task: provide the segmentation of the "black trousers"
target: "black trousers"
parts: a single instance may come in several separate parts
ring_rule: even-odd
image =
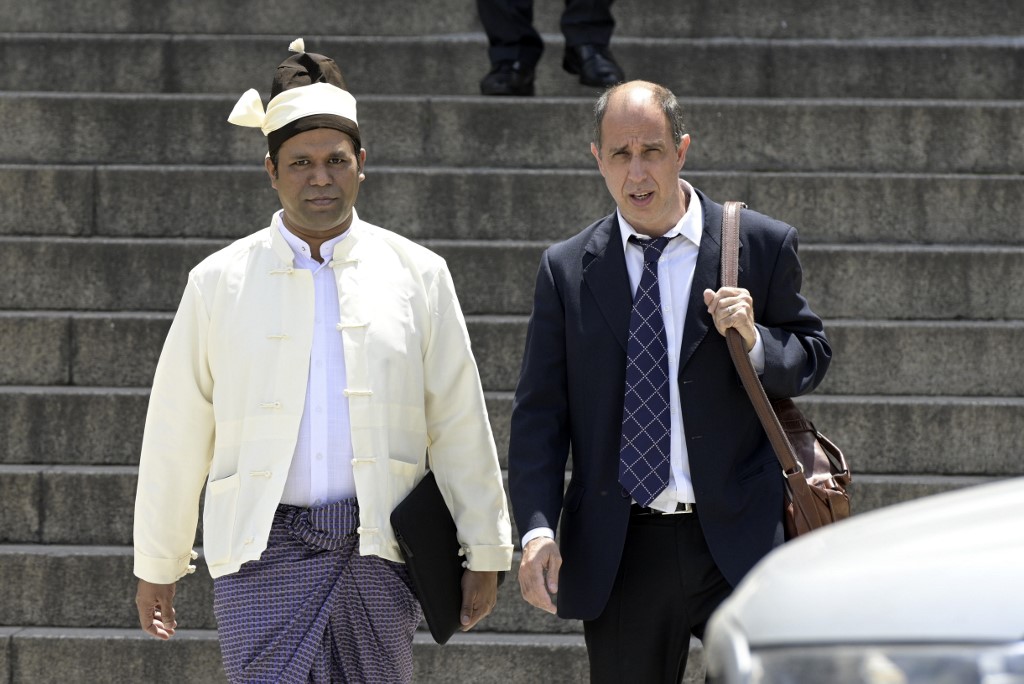
[[[714,609],[731,593],[732,588],[716,566],[707,545],[696,513],[663,516],[631,515],[622,561],[607,607],[597,619],[583,622],[591,673],[591,682],[595,684],[622,684],[634,682],[676,684],[682,680],[686,666],[691,635],[702,639],[707,622]]]
[[[537,64],[543,51],[543,43],[540,35],[533,26],[533,0],[477,0],[478,13],[489,40],[489,57],[492,65],[502,61],[519,61],[532,68]],[[614,27],[614,22],[610,10],[611,0],[566,0],[560,23],[568,47],[588,44],[605,46],[609,44]]]

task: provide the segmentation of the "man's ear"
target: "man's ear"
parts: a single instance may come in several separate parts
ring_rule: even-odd
[[[677,160],[679,169],[681,170],[685,163],[686,154],[691,141],[689,134],[684,134],[677,149]]]
[[[603,166],[603,163],[600,152],[595,143],[591,141],[591,152],[597,162],[599,170],[604,177],[605,173]]]
[[[276,178],[277,180],[276,168],[271,158],[268,153],[265,159],[265,168],[270,178],[272,187],[276,190]]]

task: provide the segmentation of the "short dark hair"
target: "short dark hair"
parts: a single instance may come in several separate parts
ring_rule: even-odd
[[[670,126],[674,144],[677,148],[686,132],[682,108],[674,94],[667,88],[658,84],[645,82],[665,116]],[[610,87],[599,97],[594,107],[594,119],[592,139],[600,153],[602,138],[602,124],[610,98],[620,89],[631,84],[625,83]]]

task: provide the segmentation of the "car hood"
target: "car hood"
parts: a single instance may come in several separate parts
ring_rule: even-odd
[[[760,561],[715,616],[742,629],[751,647],[785,643],[1004,641],[1024,638],[1024,477],[941,494],[863,514],[784,544]]]

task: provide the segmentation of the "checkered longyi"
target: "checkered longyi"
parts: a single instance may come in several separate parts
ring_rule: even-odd
[[[230,682],[290,684],[383,683],[412,682],[412,637],[421,619],[421,609],[411,589],[405,566],[376,556],[361,556],[358,552],[358,506],[354,498],[311,509],[281,505],[276,512],[267,547],[259,560],[245,563],[238,572],[214,579],[214,603],[225,670]]]

